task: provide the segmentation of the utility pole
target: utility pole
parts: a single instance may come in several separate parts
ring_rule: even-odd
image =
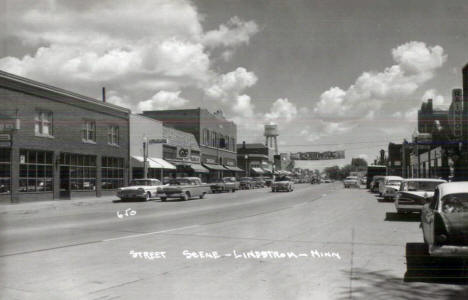
[[[144,179],[147,179],[148,168],[147,164],[148,148],[147,139],[146,135],[143,139],[143,149],[144,167]]]

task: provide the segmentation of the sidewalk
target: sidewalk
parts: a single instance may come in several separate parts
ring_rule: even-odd
[[[112,196],[93,197],[75,198],[71,200],[58,200],[40,201],[34,202],[12,203],[0,203],[0,215],[5,214],[27,214],[36,213],[43,210],[65,210],[70,208],[74,208],[80,206],[90,206],[106,204],[110,204],[114,201],[119,201],[118,197],[111,195]]]

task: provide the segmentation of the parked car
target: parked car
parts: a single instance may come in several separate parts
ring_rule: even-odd
[[[394,200],[394,195],[395,197],[397,192],[400,188],[401,183],[403,180],[403,178],[399,176],[386,176],[383,183],[379,185],[379,191],[380,195],[385,199],[383,200]]]
[[[358,177],[354,176],[349,176],[345,178],[343,182],[345,188],[354,187],[359,187],[359,181]]]
[[[239,182],[240,184],[240,189],[253,189],[255,185],[253,178],[249,177],[242,177]]]
[[[200,178],[196,177],[185,177],[181,178],[170,179],[168,186],[164,186],[158,193],[159,198],[160,197],[161,201],[165,201],[169,198],[178,198],[185,201],[195,197],[204,198],[206,194],[210,193],[210,186],[207,184],[201,182]]]
[[[127,187],[122,187],[117,190],[117,195],[121,200],[138,199],[143,199],[147,201],[158,196],[158,191],[162,190],[162,183],[157,179],[133,179]]]
[[[216,179],[209,183],[212,192],[214,193],[219,192],[227,192],[229,191],[234,192],[239,189],[239,184],[235,179],[235,177],[233,181],[232,177],[224,177],[226,178]]]
[[[380,184],[384,184],[383,183],[385,176],[379,175],[375,175],[377,176],[374,176],[371,182],[370,187],[371,191],[374,193],[375,193],[379,192],[379,188]]]
[[[265,179],[264,177],[265,183],[265,184],[267,187],[271,187],[271,185],[274,180],[272,177],[266,177]]]
[[[468,254],[468,182],[460,182],[442,183],[436,187],[433,198],[426,198],[430,201],[423,206],[421,213],[421,226],[423,234],[424,244],[418,243],[408,243],[406,246],[407,276],[413,277],[413,274],[425,276],[432,276],[432,272],[436,272],[439,278],[447,276],[453,279],[453,273],[457,270],[464,274],[466,266],[466,258]]]
[[[406,179],[401,182],[400,188],[395,197],[395,206],[398,213],[402,213],[421,212],[422,207],[425,205],[427,198],[432,198],[434,193],[435,188],[440,184],[447,182],[441,179],[415,178]]]
[[[252,178],[254,183],[254,187],[257,188],[264,188],[266,183],[264,179],[261,177],[255,177],[253,178]]]
[[[272,184],[271,189],[272,187],[272,192],[285,191],[290,192],[294,190],[294,181],[288,176],[278,176],[274,182]]]

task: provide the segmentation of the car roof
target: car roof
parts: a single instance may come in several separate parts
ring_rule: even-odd
[[[403,178],[399,176],[385,176],[385,180],[403,180]]]
[[[463,181],[461,182],[453,182],[440,184],[438,187],[439,190],[442,197],[443,196],[448,194],[461,193],[468,193],[468,181]]]
[[[405,182],[437,182],[446,183],[447,181],[442,179],[428,178],[407,178],[409,179],[404,179]]]

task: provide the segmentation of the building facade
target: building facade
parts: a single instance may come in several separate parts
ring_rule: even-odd
[[[239,164],[244,170],[244,175],[253,177],[265,175],[271,175],[274,171],[274,150],[266,145],[259,143],[244,143],[237,145],[237,160]]]
[[[0,103],[2,110],[0,117],[0,201],[14,202],[36,200],[69,199],[74,197],[95,196],[112,193],[119,187],[127,184],[129,169],[129,110],[41,83],[0,71]]]
[[[236,124],[231,121],[225,119],[222,112],[210,113],[207,109],[199,108],[195,109],[168,110],[154,111],[144,111],[143,115],[163,122],[164,126],[171,127],[181,131],[193,134],[200,148],[200,155],[202,165],[209,170],[208,179],[219,178],[226,175],[231,175],[235,172],[240,172],[237,166],[237,154],[236,150],[237,128]]]

